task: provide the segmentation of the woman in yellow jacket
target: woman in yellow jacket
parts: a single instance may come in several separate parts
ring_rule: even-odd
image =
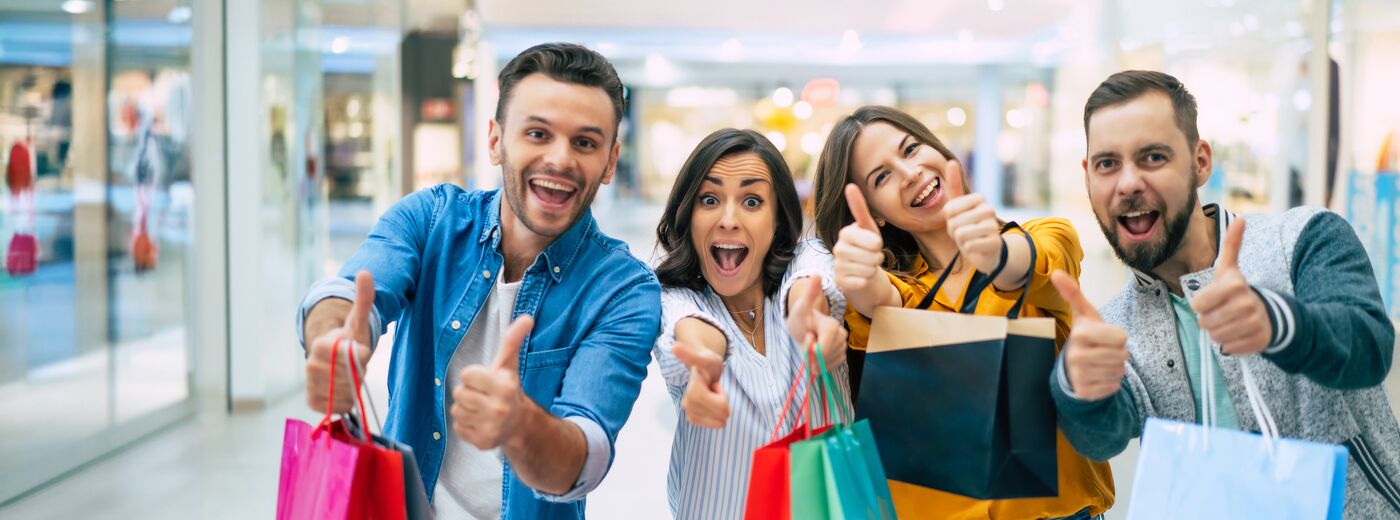
[[[829,136],[818,165],[815,195],[815,232],[833,253],[835,282],[847,298],[850,347],[863,352],[870,330],[869,317],[877,306],[917,307],[951,262],[951,271],[933,300],[932,309],[955,312],[969,296],[964,293],[975,271],[999,274],[977,299],[975,314],[1005,316],[1024,287],[1027,291],[1022,316],[1053,317],[1056,321],[1056,344],[1059,349],[1069,332],[1071,309],[1050,283],[1050,273],[1060,269],[1077,278],[1083,254],[1073,227],[1063,218],[1032,219],[1003,234],[1002,224],[983,195],[971,193],[964,172],[953,154],[925,126],[909,115],[887,107],[865,106],[838,122]],[[1059,496],[1051,498],[979,500],[893,481],[891,489],[899,518],[996,518],[1021,519],[1097,517],[1113,505],[1114,491],[1109,465],[1094,462],[1076,453],[1061,434],[1057,434]],[[1036,253],[1033,267],[1028,241],[1034,241]]]

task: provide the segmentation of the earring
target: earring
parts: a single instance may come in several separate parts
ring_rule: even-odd
[[[884,219],[880,218],[876,218],[875,221],[879,227],[884,227],[885,223]]]

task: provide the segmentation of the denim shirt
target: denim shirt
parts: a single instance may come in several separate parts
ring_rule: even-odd
[[[601,234],[589,210],[571,228],[545,248],[525,272],[512,315],[531,314],[537,322],[521,347],[520,378],[523,392],[551,414],[580,426],[588,443],[589,456],[572,489],[560,497],[536,492],[516,478],[508,459],[504,462],[502,518],[583,518],[585,494],[597,486],[611,465],[616,438],[636,399],[660,325],[660,286],[649,267],[631,255],[624,243]],[[384,429],[388,436],[412,446],[429,495],[434,490],[448,437],[453,434],[444,414],[444,382],[457,375],[446,373],[451,358],[502,271],[499,191],[470,191],[446,183],[405,197],[386,212],[336,278],[314,285],[303,302],[300,318],[320,299],[331,296],[353,299],[353,275],[363,268],[375,277],[375,302],[369,321],[376,338],[389,322],[397,322],[389,374],[389,413]]]

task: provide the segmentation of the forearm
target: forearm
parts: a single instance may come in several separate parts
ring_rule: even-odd
[[[864,288],[859,290],[843,291],[848,305],[862,315],[868,317],[872,316],[875,308],[885,306],[902,307],[903,301],[898,290],[890,280],[883,273]]]
[[[728,343],[724,334],[713,325],[699,318],[693,317],[688,317],[677,322],[675,330],[675,338],[677,343],[684,343],[688,345],[703,347],[723,359],[727,353]]]
[[[525,414],[518,434],[513,437],[503,446],[503,450],[514,472],[523,483],[539,492],[554,495],[563,495],[569,492],[577,481],[588,455],[587,443],[583,432],[577,425],[552,415],[530,399],[526,398]]]
[[[1012,233],[1003,235],[1007,258],[1006,263],[993,281],[995,288],[1001,291],[1011,291],[1021,289],[1028,281],[1028,274],[1032,260],[1028,243],[1029,237],[1025,235]]]
[[[1270,318],[1277,332],[1280,326],[1287,328],[1284,337],[1274,341],[1264,356],[1286,372],[1301,374],[1326,387],[1344,390],[1366,388],[1380,384],[1385,378],[1391,365],[1395,338],[1392,325],[1380,306],[1349,305],[1337,303],[1302,303],[1299,299],[1262,291],[1271,314]]]
[[[307,312],[303,328],[303,337],[307,343],[322,336],[331,331],[343,327],[352,307],[352,301],[336,297],[329,297],[319,301]]]
[[[1051,374],[1050,389],[1055,404],[1060,429],[1076,451],[1094,460],[1107,460],[1123,451],[1131,439],[1138,436],[1141,422],[1126,378],[1118,391],[1110,397],[1095,401],[1082,399],[1074,395],[1063,372],[1063,363],[1058,363]]]

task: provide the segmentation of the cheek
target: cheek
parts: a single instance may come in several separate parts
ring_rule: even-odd
[[[703,249],[707,237],[714,224],[713,212],[703,210],[698,207],[692,212],[690,231],[692,243],[699,249]]]

